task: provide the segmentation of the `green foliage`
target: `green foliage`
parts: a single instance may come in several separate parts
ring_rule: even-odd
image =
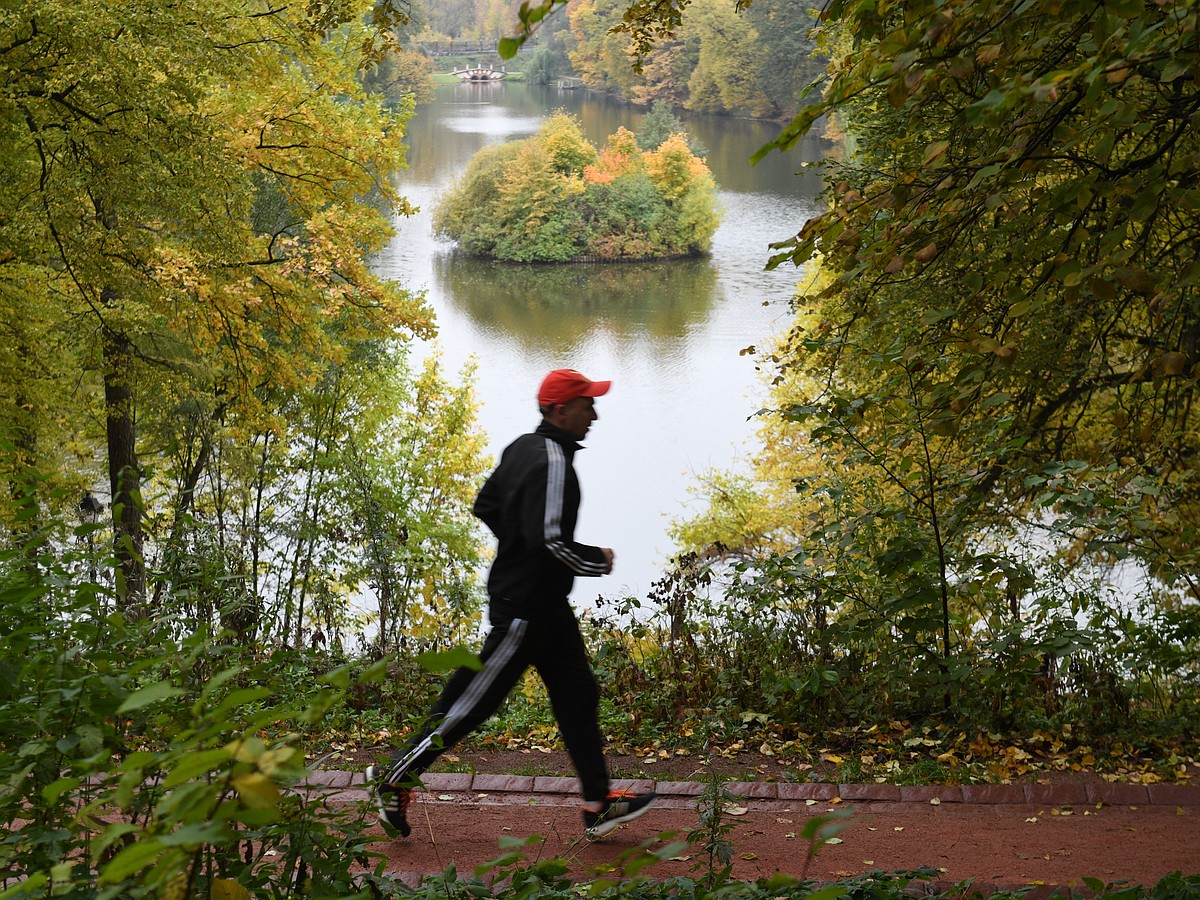
[[[421,54],[406,50],[396,49],[387,55],[375,66],[361,76],[364,89],[371,93],[383,96],[395,109],[405,110],[414,103],[426,102],[432,95],[431,60]]]
[[[943,656],[940,594],[921,585],[937,578],[935,561],[917,552],[922,543],[918,526],[849,515],[835,527],[832,514],[820,543],[789,555],[769,556],[735,566],[685,559],[653,588],[649,610],[634,602],[592,619],[592,656],[612,707],[609,731],[637,744],[661,738],[663,722],[680,721],[721,731],[731,743],[748,728],[768,724],[782,734],[825,734],[905,721],[930,722],[966,733],[1029,734],[1043,728],[1069,733],[1075,747],[1111,747],[1124,734],[1194,742],[1200,673],[1195,665],[1200,618],[1193,609],[1156,612],[1152,603],[1124,611],[1120,597],[1060,572],[1044,572],[1013,614],[1007,580],[1027,574],[998,556],[976,558],[976,576],[951,582],[951,658]]]
[[[619,92],[625,99],[644,104],[657,100],[699,111],[753,117],[772,117],[780,113],[793,114],[803,100],[806,87],[819,76],[822,67],[811,32],[819,5],[805,0],[782,0],[752,5],[723,0],[697,0],[684,4],[632,4],[618,0],[585,0],[572,4],[569,17],[576,44],[570,54],[575,70],[591,89]]]
[[[726,838],[736,827],[736,822],[729,816],[729,811],[735,808],[740,798],[729,791],[721,777],[712,771],[706,774],[704,789],[697,799],[698,825],[687,834],[688,842],[704,855],[703,881],[708,888],[729,881],[733,868],[733,847]]]
[[[199,628],[178,638],[174,622],[130,622],[112,610],[107,589],[79,575],[80,556],[71,551],[60,558],[49,541],[37,548],[38,571],[20,564],[20,555],[8,552],[0,561],[0,814],[8,836],[0,850],[0,886],[7,896],[179,896],[254,893],[349,896],[364,888],[363,868],[371,857],[362,811],[350,806],[331,807],[296,787],[306,771],[298,731],[319,726],[325,713],[357,686],[381,677],[381,666],[351,677],[348,669],[330,669],[298,704],[279,701],[292,693],[254,658]]]
[[[165,512],[144,506],[151,492],[144,479],[161,457],[145,431],[171,432],[176,409],[225,414],[249,430],[270,431],[279,424],[264,398],[313,386],[351,344],[427,332],[429,316],[420,299],[377,277],[366,257],[390,235],[390,214],[408,211],[389,177],[403,163],[403,126],[411,106],[390,107],[362,90],[357,71],[375,64],[401,14],[388,3],[345,2],[265,9],[254,3],[232,2],[215,11],[205,3],[97,2],[82,4],[35,0],[0,20],[0,184],[0,293],[15,341],[6,374],[22,379],[0,410],[0,426],[33,466],[88,482],[100,475],[90,470],[97,445],[105,446],[118,598],[128,615],[148,615],[155,600],[146,565],[154,556],[144,526]],[[201,456],[185,484],[193,487],[207,473]],[[165,506],[186,511],[186,492]]]
[[[553,51],[548,47],[540,47],[535,51],[525,66],[524,73],[527,80],[534,84],[543,85],[552,84],[559,73],[559,60]]]
[[[707,251],[718,221],[714,184],[705,164],[692,153],[678,134],[651,152],[642,152],[629,132],[621,129],[600,152],[584,137],[578,122],[562,113],[549,118],[533,138],[482,150],[473,160],[459,182],[435,210],[435,230],[458,241],[463,252],[509,261],[562,262],[581,259],[616,260],[695,255]]]
[[[801,300],[807,311],[782,364],[865,399],[885,392],[894,354],[936,367],[938,383],[926,402],[926,417],[949,453],[978,470],[972,490],[986,521],[1019,536],[1039,529],[1050,515],[1075,561],[1105,564],[1122,555],[1134,558],[1165,587],[1195,596],[1195,431],[1188,424],[1197,386],[1195,247],[1178,236],[1192,232],[1195,129],[1186,111],[1196,100],[1196,84],[1178,77],[1196,56],[1192,19],[1181,6],[1092,8],[1033,2],[1011,17],[1006,7],[972,3],[908,9],[902,20],[835,3],[824,18],[829,36],[856,48],[835,66],[824,98],[801,115],[771,147],[786,148],[821,115],[833,115],[853,141],[853,154],[833,166],[827,196],[829,211],[811,220],[774,260],[800,263],[819,255],[826,278]],[[1048,467],[1060,467],[1061,503],[1044,489]],[[1100,525],[1088,529],[1078,502],[1088,495]]]
[[[403,352],[361,343],[311,389],[263,392],[287,423],[265,430],[228,411],[161,396],[167,430],[146,428],[169,451],[147,482],[146,506],[157,511],[171,497],[185,497],[186,504],[146,523],[153,547],[161,554],[151,573],[156,616],[181,615],[210,627],[224,626],[243,643],[349,650],[344,641],[370,616],[374,626],[374,652],[389,652],[399,647],[446,646],[460,639],[483,599],[477,573],[483,545],[469,508],[487,463],[468,368],[459,387],[441,377],[436,356],[427,360],[420,372],[410,372]]]
[[[663,100],[655,100],[650,110],[643,118],[640,127],[636,133],[637,145],[647,151],[657,150],[670,136],[678,134],[685,135],[690,152],[697,157],[704,157],[708,151],[702,144],[687,134],[684,124],[674,113],[670,105]]]
[[[762,605],[799,606],[816,622],[817,663],[804,656],[798,685],[815,686],[830,672],[825,693],[862,715],[944,716],[946,712],[1000,729],[1033,727],[1040,719],[1077,725],[1095,734],[1192,713],[1197,669],[1175,661],[1196,651],[1191,629],[1170,622],[1196,619],[1196,431],[1189,424],[1197,390],[1195,260],[1193,203],[1196,84],[1182,76],[1196,59],[1194,11],[1186,4],[1108,6],[964,3],[888,7],[834,2],[822,12],[822,38],[835,53],[825,94],[758,154],[790,147],[820,119],[847,135],[846,153],[827,163],[827,208],[781,245],[771,264],[820,265],[803,283],[793,331],[769,354],[776,376],[762,451],[750,484],[718,479],[708,519],[682,531],[703,555],[740,558],[727,600],[756,584]],[[1132,645],[1143,626],[1172,636]],[[776,641],[795,635],[784,622]]]

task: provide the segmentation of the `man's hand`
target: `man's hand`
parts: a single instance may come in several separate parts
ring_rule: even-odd
[[[612,573],[615,554],[611,548],[600,548],[605,559],[606,565],[605,574]]]

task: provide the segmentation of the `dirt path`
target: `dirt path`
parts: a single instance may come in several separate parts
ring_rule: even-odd
[[[842,879],[874,870],[890,871],[925,866],[937,869],[943,886],[969,880],[980,886],[1081,885],[1084,877],[1151,885],[1170,872],[1200,873],[1200,788],[1171,786],[1152,796],[1139,786],[1117,786],[1110,803],[1047,786],[1017,803],[1013,791],[913,788],[901,799],[849,799],[841,795],[877,796],[900,790],[889,786],[792,785],[815,790],[784,790],[784,785],[730,785],[735,792],[769,794],[741,797],[726,821],[735,826],[725,838],[733,849],[734,877],[749,880],[779,872],[802,876],[807,848],[800,834],[809,816],[847,810],[851,814],[837,844],[825,846],[807,868],[809,877]],[[524,853],[529,861],[561,856],[572,864],[572,877],[588,878],[604,867],[620,866],[623,857],[667,831],[680,840],[697,827],[695,785],[664,783],[656,787],[672,791],[644,816],[596,843],[583,842],[578,804],[570,779],[469,775],[426,775],[427,790],[420,793],[410,818],[415,830],[408,840],[388,840],[380,827],[381,842],[374,848],[387,856],[389,869],[413,881],[454,864],[462,874],[500,856],[499,838],[539,836]],[[702,848],[689,847],[676,859],[657,864],[646,873],[658,877],[702,874],[706,862]],[[339,799],[368,803],[367,794],[347,776]],[[799,794],[829,793],[821,800]]]

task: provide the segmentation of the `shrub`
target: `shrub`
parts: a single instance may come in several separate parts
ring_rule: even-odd
[[[434,230],[457,241],[461,250],[468,254],[520,262],[560,262],[597,257],[604,260],[642,259],[707,253],[719,220],[715,185],[705,163],[690,151],[683,136],[674,134],[653,152],[641,152],[632,133],[620,128],[601,152],[586,140],[576,119],[561,113],[548,119],[534,137],[481,151],[434,212]]]

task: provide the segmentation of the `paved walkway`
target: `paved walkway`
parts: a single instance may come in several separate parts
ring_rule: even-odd
[[[733,848],[734,877],[750,880],[777,872],[840,880],[874,870],[891,871],[926,866],[937,869],[940,887],[971,880],[977,887],[1078,886],[1086,876],[1104,881],[1152,884],[1169,873],[1200,874],[1200,786],[1120,784],[1059,784],[924,786],[804,784],[735,781],[725,787],[740,799],[724,820],[735,825],[726,838]],[[695,805],[704,785],[692,782],[616,781],[615,787],[658,792],[661,800],[641,818],[597,842],[582,841],[576,778],[443,773],[425,775],[410,817],[415,833],[406,840],[388,840],[381,830],[378,849],[411,884],[452,864],[463,874],[500,855],[499,838],[537,836],[525,853],[529,860],[562,857],[571,863],[573,876],[583,878],[620,864],[624,856],[668,831],[681,840],[699,825]],[[311,788],[334,801],[370,804],[361,773],[320,771],[312,777]],[[806,864],[807,845],[799,835],[810,815],[849,812],[839,843],[826,846]],[[702,850],[694,845],[644,873],[657,877],[702,874],[707,863]]]

